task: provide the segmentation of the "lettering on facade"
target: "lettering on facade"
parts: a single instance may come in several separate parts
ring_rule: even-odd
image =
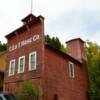
[[[34,36],[29,38],[25,40],[23,40],[19,42],[16,44],[10,46],[9,48],[9,52],[10,52],[19,48],[23,47],[23,46],[31,44],[31,43],[36,41],[39,40],[40,36],[39,38],[39,35],[34,35]]]

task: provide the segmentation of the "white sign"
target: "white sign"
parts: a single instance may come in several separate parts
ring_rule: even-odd
[[[19,42],[18,43],[13,45],[9,47],[9,52],[10,52],[17,49],[29,44],[31,44],[31,43],[36,41],[39,40],[39,35],[37,34],[38,35],[34,35],[34,36],[29,38],[25,40],[23,40]]]

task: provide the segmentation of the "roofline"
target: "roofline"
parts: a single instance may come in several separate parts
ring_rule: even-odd
[[[73,42],[71,41],[79,40],[84,43],[86,42],[80,38],[75,38],[67,41],[66,42],[66,43]]]
[[[81,64],[83,63],[79,61],[66,53],[63,52],[59,50],[52,47],[46,43],[45,46],[50,49],[54,52],[56,52],[62,55],[63,56],[64,56],[74,61],[79,64]]]
[[[42,15],[38,15],[40,16],[36,17],[36,20],[33,22],[32,20],[30,23],[23,25],[10,33],[5,36],[6,40],[7,39],[12,36],[16,35],[17,33],[21,33],[19,32],[27,29],[27,27],[25,26],[29,25],[30,26],[38,23],[42,20],[40,19],[41,17],[44,21],[44,17]],[[29,15],[31,15],[30,13]],[[33,14],[33,16],[34,16],[34,15]],[[26,18],[26,17],[25,16],[25,18]],[[22,18],[22,20],[23,20],[23,19]]]
[[[31,13],[25,17],[21,20],[22,22],[30,16],[37,17]]]
[[[7,38],[11,36],[12,36],[16,35],[14,33],[23,29],[24,27],[25,29],[25,25],[24,25],[20,27],[10,33],[5,36]]]

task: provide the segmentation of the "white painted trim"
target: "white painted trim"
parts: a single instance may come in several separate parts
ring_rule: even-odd
[[[75,76],[75,74],[74,63],[70,61],[69,64],[69,76],[72,78],[76,77]],[[70,65],[72,65],[73,72],[73,76],[71,74],[71,70]]]
[[[36,70],[36,58],[37,54],[35,50],[34,52],[29,53],[29,71]],[[30,64],[31,60],[31,55],[34,55],[35,53],[35,65],[33,69],[31,69],[31,62]]]
[[[21,56],[20,58],[19,56],[18,65],[18,73],[23,73],[25,68],[25,56]],[[22,59],[24,59],[23,62],[23,71],[20,71],[20,59],[24,58]]]
[[[15,59],[11,60],[10,59],[9,68],[9,76],[13,76],[15,71]],[[14,62],[14,64],[13,73],[11,75],[11,63]]]

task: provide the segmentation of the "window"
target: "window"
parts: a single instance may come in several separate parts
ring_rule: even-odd
[[[74,63],[70,62],[69,63],[69,76],[72,78],[74,78]]]
[[[53,100],[58,100],[58,95],[56,93],[53,98]]]
[[[18,68],[18,73],[23,73],[24,72],[25,62],[25,56],[21,56],[23,57],[19,57],[19,61]]]
[[[6,99],[3,100],[7,99],[5,100],[16,100],[14,95],[10,94],[4,94],[4,98]]]
[[[29,70],[32,71],[30,70],[35,70],[36,68],[36,52],[33,52],[29,54]]]
[[[15,59],[10,61],[9,70],[9,76],[10,76],[14,75],[15,67]]]
[[[0,100],[3,100],[2,96],[1,98],[0,96]]]

